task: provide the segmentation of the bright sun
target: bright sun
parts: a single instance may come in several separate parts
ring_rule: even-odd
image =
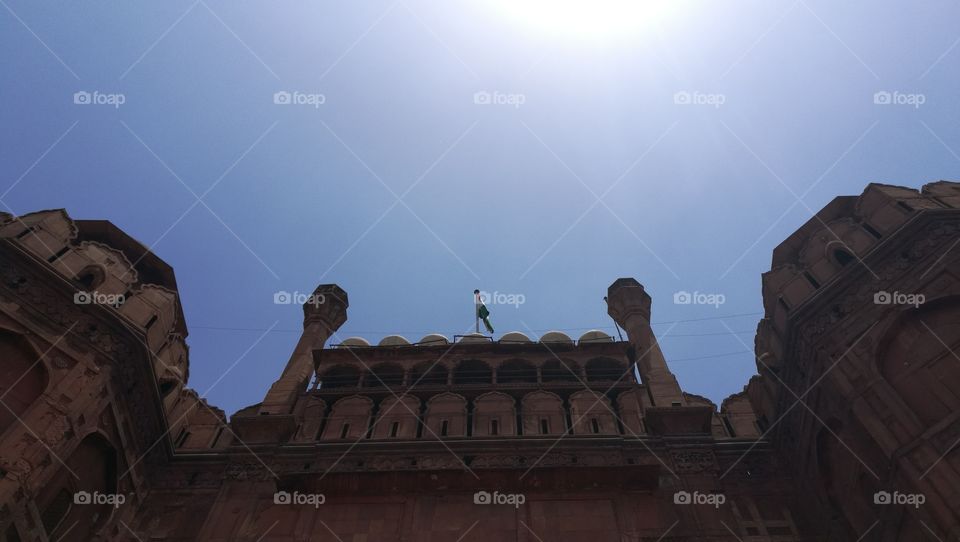
[[[622,36],[655,27],[681,10],[682,0],[487,0],[501,13],[518,23],[541,32],[565,36],[591,39]]]

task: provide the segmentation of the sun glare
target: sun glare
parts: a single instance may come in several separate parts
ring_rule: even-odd
[[[488,0],[499,13],[519,24],[542,33],[586,39],[597,39],[626,36],[658,26],[666,20],[677,15],[685,1],[678,0]]]

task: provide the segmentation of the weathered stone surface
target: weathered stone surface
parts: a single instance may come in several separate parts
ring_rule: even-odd
[[[960,249],[960,184],[939,182],[919,190],[870,184],[862,196],[837,198],[775,250],[773,269],[762,277],[765,312],[755,340],[759,375],[720,407],[681,390],[649,330],[652,301],[635,278],[618,279],[608,289],[609,312],[628,333],[626,342],[594,336],[579,343],[558,335],[548,344],[529,342],[520,334],[503,343],[480,340],[451,343],[434,337],[415,344],[324,346],[347,318],[347,293],[335,285],[320,285],[304,308],[304,331],[285,368],[262,401],[228,417],[188,388],[187,332],[171,269],[107,222],[73,221],[61,210],[0,219],[0,362],[5,375],[0,416],[0,540],[340,541],[541,540],[588,541],[832,541],[920,539],[930,532],[943,541],[960,541],[960,453],[955,450],[960,428]],[[73,295],[102,285],[104,292],[130,292],[120,307],[78,303]],[[923,303],[897,303],[901,295],[923,294]],[[635,363],[643,382],[633,380]]]

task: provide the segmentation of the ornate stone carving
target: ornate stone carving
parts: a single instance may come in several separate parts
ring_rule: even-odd
[[[679,474],[685,474],[698,473],[717,470],[717,465],[715,455],[709,450],[683,450],[679,451],[673,451],[671,455],[674,465],[674,470]]]
[[[118,396],[114,398],[123,404],[122,409],[138,423],[133,424],[134,447],[138,450],[149,450],[143,461],[152,465],[164,455],[163,446],[152,446],[162,431],[160,421],[149,404],[151,394],[149,364],[139,357],[136,339],[116,323],[101,319],[99,315],[73,303],[66,292],[58,290],[30,270],[20,266],[11,258],[2,258],[0,262],[0,296],[14,299],[22,308],[23,316],[49,330],[52,335],[59,336],[66,334],[65,341],[79,350],[94,350],[112,360],[110,376]],[[62,427],[45,432],[44,439],[52,445],[63,440]]]
[[[836,304],[842,310],[842,317],[855,312],[860,315],[874,311],[878,308],[873,303],[874,292],[885,289],[898,290],[890,284],[900,282],[904,275],[909,275],[916,262],[940,253],[939,249],[942,245],[953,243],[960,234],[960,223],[953,221],[938,221],[929,225],[915,236],[918,240],[913,243],[905,252],[910,261],[901,257],[893,257],[884,262],[882,266],[871,269],[881,280],[872,279],[861,283],[858,288],[848,288]],[[802,341],[809,342],[815,341],[826,332],[836,327],[828,311],[824,311],[819,316],[803,325],[800,333]]]
[[[231,462],[226,466],[223,477],[230,480],[240,480],[263,481],[273,479],[278,470],[282,471],[284,469],[279,469],[274,465],[268,469],[264,464],[257,462],[253,463],[245,462]]]

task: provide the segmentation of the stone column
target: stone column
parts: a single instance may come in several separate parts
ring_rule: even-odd
[[[645,291],[642,285],[632,278],[620,278],[609,287],[607,297],[608,313],[627,333],[643,383],[647,388],[654,406],[661,407],[682,406],[686,405],[681,389],[675,377],[669,369],[650,325],[651,298]]]
[[[267,393],[259,410],[259,415],[272,414],[289,414],[294,406],[297,396],[305,390],[314,371],[313,351],[321,348],[329,338],[347,319],[348,298],[346,292],[335,284],[319,285],[312,295],[303,306],[304,316],[304,330],[283,372]]]

